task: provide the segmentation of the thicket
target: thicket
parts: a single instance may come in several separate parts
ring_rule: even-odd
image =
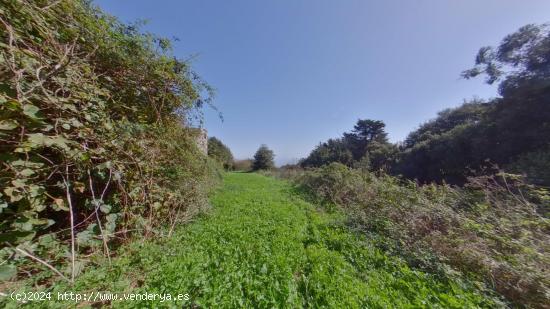
[[[497,47],[482,47],[476,56],[475,67],[462,73],[464,78],[471,78],[482,75],[486,76],[486,82],[490,84],[498,83],[500,97],[486,102],[473,102],[452,110],[442,112],[436,119],[425,124],[409,135],[397,166],[398,171],[411,178],[417,178],[422,181],[443,180],[457,182],[465,180],[465,168],[479,169],[489,162],[527,175],[528,179],[537,184],[550,186],[550,179],[546,173],[533,168],[537,166],[543,168],[550,164],[550,110],[548,106],[550,93],[550,25],[528,25],[505,37]]]
[[[394,175],[400,175],[426,183],[434,181],[442,183],[464,184],[472,171],[493,171],[492,167],[496,165],[505,170],[526,175],[529,182],[550,187],[550,176],[547,171],[550,164],[550,109],[548,105],[550,99],[550,25],[528,25],[505,37],[497,47],[482,47],[477,55],[474,68],[463,72],[462,76],[468,79],[485,74],[487,84],[498,83],[500,97],[486,101],[475,99],[466,102],[459,107],[441,111],[436,118],[421,125],[409,135],[403,143],[395,144],[388,143],[383,122],[363,119],[358,121],[353,130],[339,138],[322,143],[312,151],[310,155],[301,162],[301,167],[318,167],[333,162],[338,162],[351,167],[367,167],[372,171],[384,170]]]
[[[405,257],[411,265],[448,278],[465,276],[495,290],[514,305],[544,308],[550,301],[550,277],[548,271],[550,259],[547,253],[550,248],[550,221],[544,215],[550,206],[550,196],[548,191],[525,183],[521,176],[503,173],[487,176],[471,177],[463,188],[446,185],[419,185],[415,182],[404,180],[387,175],[375,175],[366,169],[353,169],[339,163],[332,163],[321,168],[305,171],[289,169],[282,170],[278,175],[292,178],[314,198],[328,205],[338,205],[349,215],[351,226],[371,236],[383,250]]]
[[[91,5],[88,1],[5,0],[0,8],[0,244],[0,277],[4,280],[29,279],[37,285],[61,277],[70,281],[101,253],[109,259],[117,244],[134,234],[146,237],[168,232],[178,223],[183,222],[206,205],[206,194],[214,172],[208,160],[196,147],[194,133],[186,127],[192,117],[200,117],[199,107],[208,103],[212,91],[191,69],[188,63],[172,56],[169,40],[139,31],[138,25],[125,25]]]
[[[367,168],[371,170],[388,170],[395,161],[397,153],[397,147],[388,141],[385,125],[381,120],[359,119],[351,132],[345,132],[342,137],[334,139],[329,139],[327,142],[321,143],[305,158],[300,161],[299,165],[304,168],[319,167],[333,162],[337,162],[352,167],[363,168]]]
[[[222,165],[225,170],[232,170],[234,163],[234,159],[232,154],[230,150],[222,141],[215,137],[210,137],[208,140],[208,156],[215,160],[217,162]]]
[[[253,160],[254,159],[244,159],[240,160],[235,160],[233,166],[233,167],[235,171],[239,171],[248,172],[252,170]]]

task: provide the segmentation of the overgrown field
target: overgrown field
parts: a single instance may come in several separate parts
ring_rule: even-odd
[[[446,277],[466,276],[495,290],[516,306],[526,306],[545,309],[550,301],[550,276],[548,272],[550,243],[550,223],[548,216],[550,197],[546,189],[524,183],[521,176],[502,173],[489,176],[472,177],[464,187],[432,184],[420,186],[415,182],[382,174],[378,176],[366,170],[352,169],[338,163],[333,163],[320,168],[307,171],[286,170],[280,171],[279,176],[292,178],[300,185],[319,203],[338,206],[348,216],[351,225],[376,241],[377,247],[394,255],[403,257],[409,264],[432,273],[436,273]]]
[[[206,308],[265,308],[269,307],[288,308],[304,307],[357,308],[363,307],[376,308],[408,307],[457,308],[492,307],[499,305],[468,283],[440,278],[408,267],[401,259],[389,256],[373,246],[370,241],[349,231],[344,224],[344,217],[338,212],[327,212],[303,200],[300,193],[287,182],[251,173],[231,173],[226,175],[223,188],[211,198],[212,211],[191,224],[179,227],[171,238],[155,242],[136,242],[124,248],[123,254],[113,261],[113,266],[85,273],[72,289],[64,284],[54,287],[53,292],[69,290],[84,292],[100,291],[144,293],[188,293],[191,299],[177,304],[196,305]],[[159,306],[168,308],[175,303],[117,301],[110,304],[119,307]],[[43,302],[42,307],[53,307],[53,302]],[[61,308],[69,302],[56,304]]]

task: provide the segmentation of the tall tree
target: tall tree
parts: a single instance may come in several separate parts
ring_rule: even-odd
[[[351,167],[356,166],[366,167],[373,170],[386,169],[397,152],[396,146],[389,143],[387,137],[385,130],[385,124],[381,121],[367,119],[361,120],[360,118],[355,125],[353,131],[344,134],[342,138],[330,139],[327,142],[321,143],[304,159],[299,163],[303,167],[319,167],[334,162],[338,162]]]
[[[274,155],[273,151],[268,148],[267,145],[264,144],[260,146],[260,147],[257,151],[254,156],[254,161],[252,166],[253,170],[266,170],[274,168]]]
[[[350,133],[344,133],[344,140],[348,143],[354,159],[355,161],[359,161],[362,157],[366,155],[369,149],[368,148],[371,143],[376,142],[382,145],[388,143],[387,134],[385,131],[385,124],[381,121],[377,120],[363,119],[364,120],[359,119]]]

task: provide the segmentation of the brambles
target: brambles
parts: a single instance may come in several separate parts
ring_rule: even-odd
[[[547,211],[549,198],[548,192],[540,188],[525,184],[520,176],[502,173],[491,176],[471,177],[466,186],[461,188],[435,184],[420,186],[413,182],[400,180],[390,176],[376,176],[368,172],[351,169],[341,164],[333,163],[317,170],[307,171],[296,181],[323,201],[340,205],[349,216],[355,226],[378,240],[381,247],[404,257],[413,265],[433,272],[445,274],[446,264],[460,271],[468,277],[481,281],[504,296],[512,303],[542,308],[548,301],[549,279],[546,269],[550,261],[545,253],[550,249],[549,220],[542,215]]]
[[[0,228],[2,247],[0,255],[4,263],[0,271],[4,279],[27,278],[34,282],[47,282],[51,276],[61,275],[72,281],[83,269],[94,253],[99,252],[110,258],[117,243],[135,233],[145,236],[156,235],[161,224],[168,223],[172,226],[187,219],[205,205],[208,183],[212,172],[207,159],[195,148],[192,133],[185,125],[187,115],[210,101],[199,94],[211,91],[184,62],[172,57],[168,40],[140,32],[136,26],[124,25],[84,1],[9,1],[3,1],[0,11],[0,151],[2,165],[0,172]],[[37,260],[43,269],[56,269],[57,272],[37,272]]]
[[[234,170],[239,171],[245,171],[247,172],[252,170],[253,159],[244,159],[242,160],[235,160],[234,163]]]
[[[225,170],[229,170],[233,169],[234,161],[233,156],[229,148],[218,139],[215,137],[210,137],[208,140],[208,156],[212,158],[216,161],[222,165]]]
[[[390,256],[374,246],[370,240],[348,230],[344,225],[345,216],[337,212],[329,213],[321,211],[302,199],[287,182],[251,173],[225,173],[224,186],[212,196],[213,210],[190,224],[176,228],[173,237],[157,241],[133,242],[121,249],[125,252],[115,259],[111,269],[105,268],[89,271],[78,279],[74,289],[79,292],[93,290],[134,293],[189,293],[191,299],[185,303],[168,301],[89,303],[90,306],[111,306],[116,308],[161,307],[272,308],[395,308],[418,307],[441,308],[495,308],[500,304],[469,283],[456,280],[443,280],[428,273],[410,268],[402,259]],[[63,283],[54,288],[53,292],[67,290]],[[65,308],[69,302],[58,302],[56,307]]]

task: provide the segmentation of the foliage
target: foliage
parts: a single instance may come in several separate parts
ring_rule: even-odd
[[[376,142],[380,144],[384,144],[388,143],[387,134],[385,131],[385,124],[381,121],[366,119],[363,120],[359,119],[353,129],[350,133],[344,133],[344,139],[347,143],[353,155],[355,161],[359,160],[368,153],[369,147],[372,143]]]
[[[505,168],[511,172],[519,174],[524,173],[529,182],[538,185],[550,185],[550,148],[546,149],[542,149],[532,152],[525,153],[519,156],[517,160]]]
[[[440,135],[458,126],[465,125],[472,125],[482,120],[485,113],[488,111],[490,105],[491,104],[479,99],[474,99],[469,101],[465,101],[462,105],[456,108],[449,108],[439,112],[436,118],[423,124],[416,130],[410,133],[404,142],[404,148],[411,148],[418,144],[428,141],[438,135]]]
[[[259,149],[257,151],[254,156],[254,160],[252,166],[252,170],[256,171],[259,170],[268,170],[274,168],[274,155],[273,151],[269,149],[266,145],[261,145]]]
[[[310,153],[307,158],[303,159],[299,164],[303,167],[318,167],[326,164],[332,162],[338,162],[347,165],[352,165],[353,161],[353,155],[351,151],[343,138],[336,139],[329,139],[327,142],[321,143],[314,149]]]
[[[177,229],[173,237],[157,242],[133,243],[123,249],[125,253],[113,261],[112,270],[102,269],[87,273],[79,279],[71,290],[80,291],[106,291],[136,293],[189,293],[190,300],[181,304],[169,301],[90,303],[92,307],[109,305],[116,308],[143,307],[290,308],[403,308],[419,307],[440,308],[468,308],[495,307],[499,305],[469,283],[456,280],[443,281],[435,276],[408,267],[403,260],[387,255],[366,239],[351,232],[343,224],[341,213],[325,213],[304,201],[291,185],[285,182],[251,173],[229,173],[225,175],[224,187],[212,197],[213,211],[193,223]],[[59,285],[51,291],[65,291],[66,287]],[[54,303],[63,309],[71,303]]]
[[[354,225],[379,241],[379,247],[405,257],[411,264],[434,273],[452,273],[448,266],[460,271],[475,280],[483,281],[516,305],[543,307],[549,302],[550,280],[547,270],[550,261],[546,253],[550,248],[550,222],[543,215],[548,210],[550,198],[548,191],[525,184],[519,176],[504,173],[492,176],[483,176],[470,179],[464,188],[436,185],[419,186],[413,182],[400,180],[390,176],[377,177],[370,173],[352,169],[336,162],[318,169],[305,172],[296,181],[321,200],[341,206],[350,217]]]
[[[305,168],[318,167],[334,162],[337,162],[349,166],[361,166],[368,169],[375,170],[384,170],[388,169],[397,152],[397,148],[388,142],[385,130],[385,125],[382,121],[378,121],[366,119],[363,120],[359,119],[351,132],[344,133],[342,138],[330,139],[326,142],[319,144],[305,159],[301,160],[300,165]]]
[[[225,168],[223,169],[229,170],[233,169],[233,160],[234,162],[233,156],[229,148],[218,139],[215,137],[210,137],[208,140],[208,156],[212,158],[221,164]]]
[[[486,82],[490,84],[499,82],[500,97],[487,102],[475,100],[460,107],[440,113],[437,119],[429,122],[410,134],[406,141],[396,171],[410,178],[416,178],[424,182],[444,180],[453,183],[463,183],[466,179],[467,169],[482,169],[487,163],[510,166],[518,160],[525,161],[529,153],[543,154],[550,144],[550,111],[548,104],[550,97],[550,25],[527,25],[504,38],[498,47],[482,47],[477,55],[474,68],[463,72],[464,78],[472,78],[483,74],[487,76]],[[548,178],[533,176],[539,184],[550,186]],[[514,167],[525,167],[526,170],[514,170],[521,173],[534,171],[521,164]]]
[[[172,56],[169,41],[140,31],[135,25],[124,25],[84,1],[49,1],[6,0],[0,9],[0,151],[2,166],[0,172],[0,230],[2,241],[1,257],[11,274],[33,274],[30,279],[35,283],[44,283],[54,274],[49,271],[37,274],[37,265],[28,263],[39,258],[43,261],[41,268],[69,266],[56,273],[72,281],[93,254],[101,251],[110,258],[116,240],[125,239],[134,230],[145,237],[155,234],[158,227],[167,223],[172,226],[187,219],[206,204],[207,183],[213,171],[208,160],[197,150],[193,133],[185,127],[185,119],[209,101],[200,95],[211,90],[190,68],[189,64]]]
[[[253,160],[254,159],[244,159],[242,160],[235,160],[233,166],[235,171],[242,171],[247,172],[252,170]]]

